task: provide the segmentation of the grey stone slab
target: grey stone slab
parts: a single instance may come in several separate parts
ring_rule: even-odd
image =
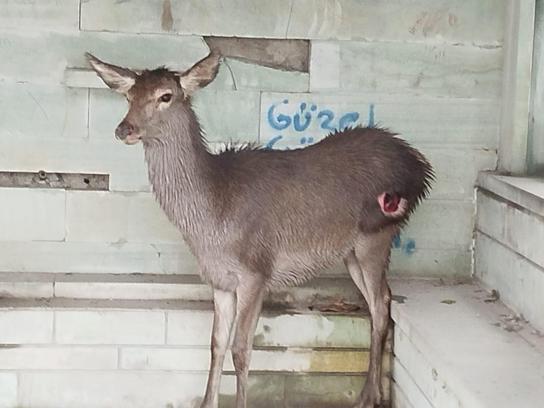
[[[205,89],[195,95],[194,100],[194,109],[205,132],[206,139],[211,142],[241,142],[254,141],[258,140],[259,134],[260,91],[217,91]]]
[[[502,43],[506,9],[506,2],[491,0],[473,2],[440,0],[398,1],[378,2],[370,0],[297,0],[293,2],[287,33],[288,38],[338,39],[344,40],[355,39],[390,41],[400,41],[468,43],[487,45],[497,45]]]
[[[18,384],[17,373],[2,372],[0,375],[0,406],[8,408],[11,407],[16,406],[17,402]]]
[[[13,188],[0,188],[0,226],[0,240],[5,241],[43,240],[62,241],[65,237],[65,190]]]
[[[2,11],[0,14],[0,27],[4,28],[31,30],[43,29],[62,30],[79,30],[79,0],[69,0],[60,2],[53,0],[3,0],[1,6]]]
[[[0,277],[0,298],[45,298],[53,296],[53,282],[5,282]]]
[[[33,83],[50,83],[59,84],[63,82],[66,68],[89,68],[84,55],[87,51],[110,63],[136,69],[147,69],[165,65],[173,69],[184,70],[190,67],[195,62],[207,55],[209,50],[201,37],[185,36],[139,35],[133,34],[76,32],[71,33],[48,31],[41,32],[13,31],[0,31],[0,58],[3,62],[0,68],[0,79],[12,81],[25,81]]]
[[[48,141],[52,139],[78,139],[87,137],[88,90],[84,89],[67,89],[61,86],[37,85],[25,83],[18,83],[0,82],[0,121],[3,125],[0,129],[0,137],[10,140],[26,140],[27,144],[37,139]]]
[[[161,0],[134,0],[119,2],[112,0],[90,0],[82,3],[81,16],[81,26],[83,30],[147,33],[168,33],[223,36],[284,38],[287,33],[291,0],[283,0],[268,2],[253,2],[249,0],[242,0],[228,7],[218,0],[192,0],[188,1],[176,0],[165,2]]]
[[[128,242],[165,243],[174,243],[182,241],[181,233],[170,223],[151,194],[147,193],[128,193],[68,191],[66,203],[66,240],[77,242],[102,242],[119,243]],[[107,214],[106,218],[102,214]]]
[[[0,256],[2,260],[0,267],[1,272],[15,272],[23,274],[26,272],[63,273],[131,274],[135,273],[150,274],[193,274],[197,273],[196,261],[187,248],[181,241],[174,244],[109,242],[40,242],[24,241],[3,241],[0,247]]]
[[[429,197],[432,199],[441,199],[474,200],[474,190],[478,175],[481,171],[494,170],[497,165],[497,156],[496,151],[491,151],[487,149],[473,149],[469,147],[461,146],[439,147],[427,144],[422,146],[417,145],[433,166],[436,178],[433,184]]]
[[[461,249],[468,250],[472,244],[472,237],[474,222],[474,205],[471,201],[437,200],[436,201],[430,200],[422,203],[411,218],[408,226],[404,228],[401,234],[402,239],[407,240],[405,251],[418,248],[439,249]]]
[[[445,97],[484,98],[495,99],[500,97],[502,86],[502,76],[503,54],[501,48],[484,48],[475,46],[425,43],[373,42],[358,42],[352,41],[336,42],[318,41],[312,43],[311,78],[311,91],[318,91],[336,89],[351,92],[358,90],[369,93],[379,93],[418,94]]]
[[[108,138],[105,133],[102,138],[82,138],[54,139],[32,138],[32,150],[40,154],[29,154],[29,140],[18,138],[0,138],[0,161],[2,170],[34,172],[43,171],[50,173],[62,172],[110,174],[110,189],[114,191],[150,191],[142,145],[127,146],[112,137]]]
[[[108,311],[96,310],[67,310],[65,311],[55,311],[55,342],[59,344],[147,344],[151,345],[164,344],[165,338],[165,316],[163,312],[150,310],[130,311],[125,310],[119,311],[112,310]]]
[[[478,192],[478,221],[477,226],[479,230],[508,248],[512,251],[526,258],[538,266],[544,269],[544,252],[542,249],[542,242],[544,242],[544,222],[541,217],[529,211],[520,208],[511,202],[505,201],[498,197],[487,194],[483,192]]]
[[[24,346],[15,348],[0,348],[0,360],[2,365],[2,369],[7,370],[84,370],[117,369],[118,355],[117,348],[113,347],[66,347],[52,346],[44,347],[28,346]]]
[[[305,92],[309,90],[309,74],[293,71],[283,71],[279,69],[270,68],[229,58],[225,60],[223,64],[226,64],[232,73],[234,84],[237,90],[281,91],[290,92]]]
[[[4,310],[0,311],[0,344],[47,344],[52,342],[53,338],[53,312],[42,310],[17,310]]]
[[[401,235],[400,241],[395,240],[395,245],[401,246],[398,248],[394,248],[392,253],[390,269],[390,276],[436,278],[445,279],[466,278],[470,276],[472,267],[472,254],[470,250],[466,249],[449,249],[445,250],[433,249],[413,249],[412,238],[405,238]]]

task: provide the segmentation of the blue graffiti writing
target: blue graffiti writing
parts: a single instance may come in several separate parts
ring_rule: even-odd
[[[368,127],[374,127],[375,125],[375,114],[374,109],[375,105],[374,104],[370,104],[369,108],[368,123]]]
[[[274,111],[277,105],[272,105],[268,111],[268,122],[273,129],[279,130],[283,130],[287,128],[291,125],[291,118],[284,114],[279,114],[276,116]],[[287,99],[282,102],[284,104],[288,104],[289,101]]]
[[[266,143],[265,148],[266,149],[273,149],[275,144],[281,140],[282,138],[283,140],[283,136],[279,135],[272,138]]]
[[[410,238],[406,239],[404,239],[399,235],[397,234],[393,239],[392,243],[392,247],[395,249],[399,249],[406,254],[409,255],[413,254],[416,250],[416,244],[415,240]]]
[[[309,137],[303,136],[300,140],[300,144],[303,145],[308,144],[312,144],[314,142],[314,138],[310,136]]]
[[[330,130],[334,130],[334,128],[331,124],[335,116],[333,112],[331,110],[327,109],[320,112],[319,113],[317,117],[320,119],[324,118],[324,119],[321,123],[321,128],[324,129]]]
[[[294,128],[297,132],[301,132],[306,130],[309,126],[311,122],[312,118],[312,116],[310,112],[304,112],[306,108],[306,103],[301,103],[300,106],[300,114],[296,113],[293,118],[293,124]],[[303,115],[304,119],[304,123],[302,125],[301,122],[301,115]],[[312,110],[315,110],[317,107],[314,105],[311,106]]]
[[[361,113],[354,111],[343,113],[339,113],[328,107],[320,107],[316,104],[303,101],[295,104],[291,103],[288,99],[283,99],[282,101],[271,105],[267,111],[267,122],[270,128],[274,130],[273,135],[268,141],[264,147],[268,149],[279,148],[278,142],[281,142],[281,149],[287,144],[291,147],[302,147],[316,142],[326,135],[336,130],[341,130],[363,124],[361,120]],[[375,109],[374,104],[369,104],[367,118],[367,126],[372,127],[375,125]],[[298,133],[303,133],[303,135],[295,135]]]
[[[359,113],[355,112],[351,112],[342,116],[339,121],[339,129],[344,129],[351,125],[356,123],[359,119]]]
[[[349,112],[342,115],[339,115],[329,108],[319,109],[317,105],[304,102],[299,103],[297,112],[291,115],[281,112],[282,108],[289,104],[289,100],[285,99],[280,103],[274,104],[270,106],[267,112],[267,120],[269,125],[275,130],[285,130],[291,127],[297,132],[305,132],[311,125],[314,118],[319,122],[318,126],[322,129],[331,131],[334,130],[342,130],[349,126],[359,125],[360,113],[356,112]],[[369,105],[368,126],[374,126],[374,104]],[[335,120],[338,116],[339,120]]]

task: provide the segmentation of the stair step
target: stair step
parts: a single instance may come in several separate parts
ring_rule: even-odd
[[[34,298],[47,299],[60,299],[129,300],[167,300],[210,301],[212,297],[211,287],[203,283],[198,275],[162,275],[140,274],[84,274],[32,273],[0,273],[0,299]],[[296,307],[307,307],[331,304],[341,307],[344,303],[347,307],[364,308],[364,300],[350,278],[323,278],[315,279],[302,286],[282,288],[269,293],[265,304]]]
[[[213,315],[210,302],[140,300],[38,299],[5,299],[0,300],[0,407],[57,408],[73,407],[90,408],[196,407],[203,395],[210,356],[209,346]],[[249,399],[250,406],[266,407],[347,407],[352,404],[363,386],[368,363],[368,351],[370,343],[370,320],[364,313],[319,313],[306,309],[298,312],[288,308],[265,308],[257,328],[251,365]],[[225,363],[221,394],[221,408],[234,406],[235,381],[232,359],[228,356]],[[389,390],[390,353],[384,356],[384,387]]]
[[[399,408],[410,407],[418,408],[469,407],[474,408],[541,407],[544,400],[544,338],[527,323],[519,319],[498,300],[475,284],[446,285],[425,281],[395,281],[392,286],[395,294],[405,297],[404,303],[393,303],[392,314],[395,325],[393,376],[395,401],[394,406]]]

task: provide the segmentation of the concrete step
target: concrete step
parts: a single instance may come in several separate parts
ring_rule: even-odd
[[[87,274],[83,273],[71,274],[49,273],[0,273],[0,299],[80,299],[109,300],[166,300],[211,301],[212,291],[209,285],[203,283],[198,275],[163,275],[141,274]],[[296,308],[298,309],[313,308],[328,310],[332,307],[343,309],[356,310],[365,307],[362,296],[349,277],[315,279],[302,286],[296,287],[281,288],[270,293],[266,300],[266,305]]]
[[[144,300],[99,300],[64,298],[38,299],[13,298],[0,301],[0,407],[51,408],[78,407],[82,408],[197,407],[204,390],[210,355],[209,350],[212,316],[211,303],[206,301]],[[368,360],[370,321],[365,313],[318,313],[305,309],[300,312],[275,307],[265,309],[257,327],[250,376],[250,407],[348,407],[355,399],[364,383]],[[225,363],[221,395],[221,408],[234,406],[235,380],[230,355]],[[389,390],[390,353],[384,356],[384,388]]]
[[[478,179],[477,207],[474,266],[475,275],[487,288],[496,290],[503,302],[529,320],[533,326],[544,332],[544,295],[544,252],[541,247],[544,240],[544,178],[522,177],[509,177],[483,173]]]
[[[393,291],[403,303],[395,302],[392,307],[392,316],[394,321],[393,406],[399,408],[438,408],[459,407],[482,408],[540,408],[544,399],[544,338],[526,322],[522,320],[493,296],[475,284],[446,285],[425,281],[394,281]]]

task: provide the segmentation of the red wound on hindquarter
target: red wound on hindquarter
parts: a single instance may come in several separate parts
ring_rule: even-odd
[[[389,217],[400,217],[404,215],[407,208],[407,200],[396,193],[383,193],[378,196],[378,202],[383,213],[385,215]]]
[[[397,194],[393,193],[393,194],[386,193],[384,194],[383,205],[382,210],[385,212],[392,213],[396,211],[397,211],[400,201],[400,196]]]

